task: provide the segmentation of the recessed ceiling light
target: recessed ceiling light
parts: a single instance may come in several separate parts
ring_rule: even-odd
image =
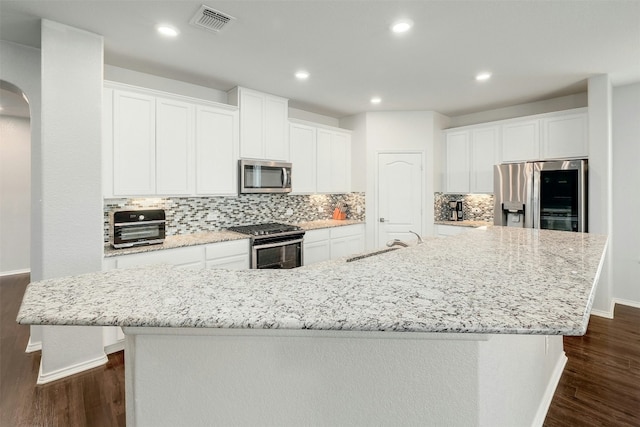
[[[304,80],[308,79],[309,75],[309,74],[307,71],[301,70],[295,73],[295,77],[300,80]]]
[[[179,31],[174,27],[167,25],[162,24],[164,25],[158,25],[156,28],[159,33],[165,36],[170,37],[176,37],[179,33]]]
[[[492,75],[490,72],[484,72],[477,74],[475,78],[478,81],[485,81],[490,79]]]
[[[404,33],[408,31],[412,28],[413,24],[413,22],[409,20],[400,20],[395,22],[394,22],[391,27],[392,32],[397,33]]]
[[[370,101],[373,104],[380,104],[381,102],[381,98],[379,97],[372,97]]]

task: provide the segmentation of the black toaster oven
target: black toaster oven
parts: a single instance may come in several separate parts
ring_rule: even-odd
[[[141,245],[146,245],[159,244],[163,243],[165,236],[166,218],[164,209],[148,209],[144,210],[135,210],[117,211],[113,213],[112,222],[112,238],[111,245],[115,248],[124,248]]]

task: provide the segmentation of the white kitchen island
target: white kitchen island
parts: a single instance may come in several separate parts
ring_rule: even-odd
[[[26,324],[124,326],[126,337],[127,425],[353,425],[540,426],[565,362],[561,336],[585,333],[606,243],[606,236],[554,231],[489,227],[446,239],[434,239],[416,246],[349,262],[335,261],[307,268],[281,271],[180,270],[164,267],[112,271],[32,283],[28,287],[17,321]]]

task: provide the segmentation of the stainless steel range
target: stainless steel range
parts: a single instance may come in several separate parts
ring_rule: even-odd
[[[298,267],[303,264],[303,239],[305,231],[297,226],[278,223],[264,223],[251,225],[232,227],[228,228],[228,230],[244,234],[251,236],[251,269],[288,269]]]

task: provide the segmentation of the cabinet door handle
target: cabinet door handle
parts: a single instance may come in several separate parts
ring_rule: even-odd
[[[385,222],[385,218],[381,218],[380,217],[379,222],[384,223]]]

